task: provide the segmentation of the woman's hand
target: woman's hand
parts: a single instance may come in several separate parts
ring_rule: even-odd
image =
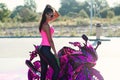
[[[56,53],[54,54],[57,59],[58,57],[58,55]]]

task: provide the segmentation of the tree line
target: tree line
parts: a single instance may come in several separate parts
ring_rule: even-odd
[[[90,17],[90,13],[91,7],[92,7],[93,17],[106,18],[113,18],[115,16],[120,16],[120,4],[116,4],[115,6],[111,8],[108,4],[106,0],[93,0],[93,1],[91,4],[91,0],[86,0],[83,2],[79,2],[75,0],[61,0],[61,7],[59,8],[59,12],[62,17],[66,16],[75,18],[78,17],[84,18],[88,18]],[[24,5],[20,5],[16,6],[16,8],[12,11],[10,11],[6,5],[7,4],[1,3],[0,4],[0,22],[12,22],[10,21],[17,22],[15,21],[20,22],[31,22],[38,21],[40,17],[41,13],[36,12],[36,4],[34,0],[24,0]],[[92,4],[92,6],[90,5]]]

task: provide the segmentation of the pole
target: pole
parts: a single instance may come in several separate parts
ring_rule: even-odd
[[[92,32],[92,23],[93,11],[93,0],[91,0],[91,4],[90,15],[90,35]]]

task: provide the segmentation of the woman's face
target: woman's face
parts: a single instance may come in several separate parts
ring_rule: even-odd
[[[49,12],[51,13],[47,13],[46,16],[46,17],[48,21],[52,20],[53,16],[54,16],[53,12]]]

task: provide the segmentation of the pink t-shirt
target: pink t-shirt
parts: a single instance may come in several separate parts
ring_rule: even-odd
[[[47,35],[45,31],[41,30],[40,35],[41,33],[42,40],[41,45],[50,46],[50,43],[49,43]],[[54,32],[54,29],[51,25],[50,30],[51,36],[52,36]]]

